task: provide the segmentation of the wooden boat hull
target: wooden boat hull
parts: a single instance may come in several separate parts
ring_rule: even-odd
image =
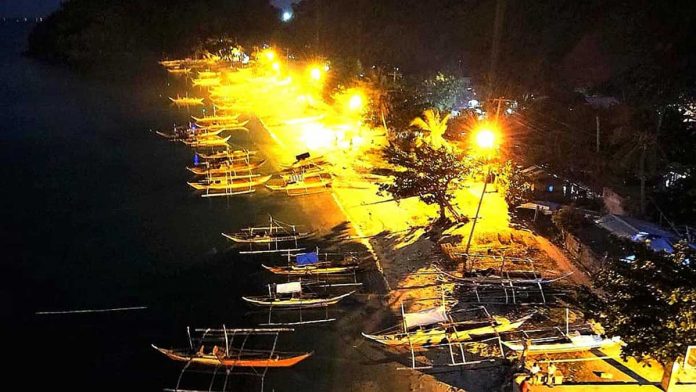
[[[336,304],[343,299],[355,293],[355,291],[350,291],[352,292],[329,298],[303,298],[281,299],[274,299],[266,297],[242,297],[243,300],[253,305],[267,307],[303,308],[323,307]]]
[[[282,179],[266,184],[266,187],[273,191],[285,191],[290,194],[294,193],[299,194],[305,192],[311,192],[310,190],[316,190],[320,188],[327,188],[331,185],[332,181],[330,178],[320,177],[310,177],[303,180],[304,181],[294,182],[289,182]]]
[[[533,344],[527,345],[527,353],[531,354],[566,353],[588,351],[593,349],[602,348],[615,345],[620,344],[620,340],[616,338],[609,339],[594,338],[590,339],[584,339],[581,341],[574,341],[563,343]],[[503,342],[501,343],[511,350],[518,351],[523,351],[525,348],[522,343]]]
[[[197,154],[203,159],[209,160],[222,159],[233,160],[246,159],[257,154],[257,151],[243,151],[239,150],[237,151],[233,151],[229,152],[225,151],[214,153],[209,154],[201,153]]]
[[[203,124],[206,124],[222,122],[227,122],[236,121],[239,115],[226,115],[224,116],[216,116],[198,117],[192,116],[195,122]]]
[[[281,267],[271,267],[262,264],[262,267],[271,272],[278,275],[302,276],[305,275],[322,275],[344,273],[352,272],[358,269],[358,265],[327,267],[299,267],[295,266]]]
[[[305,239],[312,236],[316,233],[314,232],[309,232],[297,233],[296,235],[274,236],[248,237],[242,237],[239,235],[231,235],[222,233],[223,236],[237,243],[268,244],[268,243],[283,242],[299,240]]]
[[[406,345],[421,346],[425,347],[435,345],[448,343],[463,342],[482,338],[499,333],[514,330],[518,328],[532,316],[530,315],[511,323],[505,319],[501,319],[502,322],[494,326],[490,325],[476,328],[453,331],[449,331],[439,326],[434,328],[420,330],[410,333],[410,336],[402,332],[398,333],[381,335],[372,335],[363,333],[364,337],[387,346],[402,346]]]
[[[228,136],[224,138],[209,138],[197,139],[194,141],[184,141],[184,143],[190,146],[194,147],[217,146],[222,146],[227,145],[227,141],[229,140],[231,136]]]
[[[314,353],[303,353],[295,355],[290,355],[282,356],[276,355],[272,358],[255,358],[251,359],[245,358],[235,358],[210,355],[189,355],[180,353],[173,350],[163,349],[152,344],[152,347],[172,360],[210,366],[239,367],[273,367],[277,368],[286,367],[291,367],[311,356]]]
[[[197,175],[206,175],[225,174],[237,172],[243,172],[253,170],[259,168],[265,163],[265,159],[261,161],[255,162],[247,164],[242,162],[235,163],[231,164],[225,164],[215,167],[210,168],[203,165],[196,167],[187,167],[188,170]]]
[[[187,183],[196,190],[227,190],[247,188],[261,185],[270,179],[271,176],[258,176],[260,177],[250,178],[227,179],[225,182],[225,177],[218,183],[190,182]]]

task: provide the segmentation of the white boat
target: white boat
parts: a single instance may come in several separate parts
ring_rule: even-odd
[[[508,348],[515,351],[524,351],[526,346],[527,353],[532,354],[563,353],[586,351],[620,344],[621,342],[620,337],[604,338],[595,334],[581,334],[577,331],[562,338],[556,338],[552,340],[542,338],[540,339],[530,339],[530,343],[526,345],[523,341],[513,342],[508,342],[504,341],[501,343]]]

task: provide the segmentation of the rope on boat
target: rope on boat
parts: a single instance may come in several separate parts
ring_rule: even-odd
[[[114,312],[120,311],[141,310],[147,309],[147,306],[136,306],[134,307],[127,307],[104,309],[86,309],[78,310],[56,311],[45,311],[35,312],[35,315],[47,315],[70,314],[97,313]]]

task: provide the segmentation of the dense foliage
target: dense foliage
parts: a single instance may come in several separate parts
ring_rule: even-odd
[[[650,357],[664,364],[669,364],[685,354],[689,342],[696,342],[696,289],[693,284],[696,280],[696,252],[683,243],[677,245],[673,255],[654,253],[644,245],[625,241],[622,246],[625,255],[635,255],[634,261],[621,258],[611,259],[605,271],[597,276],[599,288],[603,290],[603,296],[591,302],[594,315],[600,318],[607,334],[613,336],[620,336],[626,345],[622,347],[622,355],[641,359]]]
[[[383,151],[384,159],[395,168],[391,171],[392,181],[380,184],[379,191],[391,194],[396,200],[413,197],[417,197],[427,204],[435,204],[439,206],[440,220],[446,220],[446,210],[450,211],[454,216],[459,216],[450,204],[453,197],[453,182],[466,176],[469,172],[470,168],[461,157],[449,151],[444,147],[435,149],[429,144],[422,144],[412,150],[404,150],[394,145],[389,146]]]
[[[29,39],[29,52],[36,56],[84,67],[99,67],[128,64],[133,68],[145,61],[151,62],[162,57],[189,55],[194,47],[209,37],[230,36],[242,42],[254,42],[261,36],[269,37],[275,29],[277,23],[276,10],[266,2],[254,0],[105,0],[71,0],[62,3],[61,8],[36,26]]]

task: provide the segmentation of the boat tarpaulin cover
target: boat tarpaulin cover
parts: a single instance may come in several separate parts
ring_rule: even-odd
[[[404,313],[404,320],[407,328],[430,325],[442,322],[447,322],[448,320],[444,305],[439,307],[435,308],[413,313]]]
[[[314,264],[318,262],[319,260],[318,255],[315,251],[310,253],[306,253],[297,255],[296,261],[298,265],[305,265]]]
[[[301,288],[301,283],[299,282],[291,282],[289,283],[277,284],[276,287],[276,292],[280,294],[294,293],[298,293],[302,291]]]

